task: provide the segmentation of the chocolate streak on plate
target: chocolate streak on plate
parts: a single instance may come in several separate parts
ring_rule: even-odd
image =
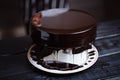
[[[40,60],[36,63],[48,69],[52,69],[55,70],[53,69],[58,70],[64,71],[68,70],[72,70],[77,69],[83,67],[81,64],[81,66],[73,64],[63,62],[57,61],[46,61]]]

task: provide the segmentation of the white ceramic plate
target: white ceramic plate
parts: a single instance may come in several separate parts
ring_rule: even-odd
[[[62,70],[54,70],[54,69],[48,69],[44,67],[39,64],[38,66],[37,62],[33,60],[31,57],[31,54],[30,54],[31,50],[35,45],[32,45],[28,51],[27,56],[30,63],[37,68],[44,71],[49,72],[49,73],[55,73],[55,74],[71,74],[71,73],[76,73],[76,72],[79,72],[82,71],[92,66],[97,60],[98,59],[98,52],[94,45],[93,44],[91,49],[89,49],[86,51],[86,54],[88,54],[86,58],[88,59],[84,60],[84,62],[82,64],[83,67],[81,67],[73,70],[66,70],[66,71],[62,71]],[[94,51],[94,55],[91,56],[89,55],[89,52]],[[85,63],[87,63],[85,64]],[[85,54],[85,53],[84,53]],[[77,62],[78,63],[78,62]],[[81,65],[81,64],[80,65]],[[87,64],[87,65],[86,65]]]

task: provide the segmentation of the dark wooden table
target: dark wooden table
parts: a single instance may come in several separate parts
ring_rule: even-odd
[[[120,80],[120,20],[115,20],[117,21],[112,21],[100,23],[98,24],[96,41],[95,44],[99,52],[99,58],[97,62],[91,67],[88,69],[81,72],[75,73],[74,74],[60,75],[47,73],[43,71],[37,69],[30,64],[27,58],[27,51],[30,46],[32,43],[31,37],[27,36],[19,38],[12,39],[6,40],[1,40],[0,43],[0,80]]]

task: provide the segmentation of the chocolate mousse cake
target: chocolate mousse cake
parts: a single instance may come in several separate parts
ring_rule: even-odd
[[[93,41],[94,42],[96,35],[96,21],[95,17],[88,13],[83,11],[77,10],[73,10],[71,9],[60,11],[62,9],[57,9],[52,12],[51,10],[45,13],[43,12],[36,13],[32,18],[31,23],[31,35],[32,39],[35,44],[35,46],[31,47],[28,53],[29,53],[29,55],[28,57],[32,64],[37,66],[42,65],[38,68],[42,67],[41,66],[49,70],[53,70],[68,71],[77,69],[84,68],[84,66],[89,66],[88,64],[96,61],[97,59],[97,51],[92,45]],[[91,50],[89,49],[93,50],[91,52],[87,52]],[[58,11],[59,12],[54,12],[54,11]],[[51,73],[53,73],[52,71]]]
[[[47,46],[53,48],[69,48],[80,47],[82,48],[89,47],[89,44],[93,42],[94,42],[96,34],[96,19],[90,14],[86,12],[78,10],[74,10],[70,9],[62,13],[52,16],[41,16],[44,15],[40,12],[34,15],[32,19],[31,26],[31,36],[33,40],[33,42],[39,45],[43,46]],[[35,20],[34,18],[39,18]],[[37,21],[39,22],[34,22]]]

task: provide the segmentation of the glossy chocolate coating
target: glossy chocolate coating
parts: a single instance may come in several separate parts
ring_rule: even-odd
[[[96,22],[95,18],[91,15],[85,12],[84,12],[77,10],[70,10],[66,12],[52,17],[42,17],[42,26],[40,27],[35,27],[35,25],[30,24],[32,25],[31,28],[31,36],[34,42],[35,43],[42,46],[45,46],[57,48],[68,48],[79,47],[83,47],[94,41],[96,34]]]

